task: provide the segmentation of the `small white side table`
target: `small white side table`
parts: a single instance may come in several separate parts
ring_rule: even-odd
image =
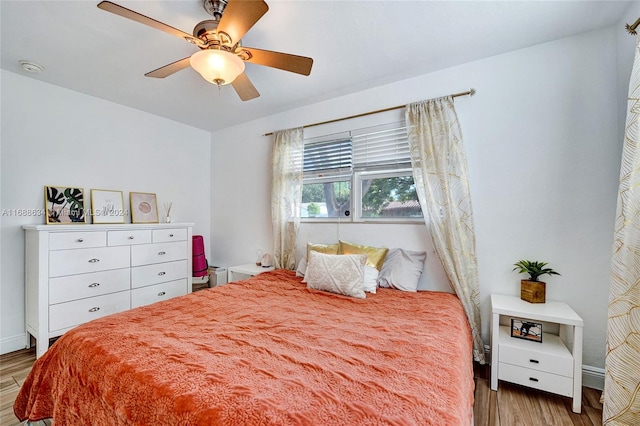
[[[265,272],[274,270],[274,267],[265,267],[259,266],[254,263],[249,263],[240,265],[232,266],[228,268],[228,281],[231,282],[242,280],[259,274]]]
[[[530,303],[513,296],[491,294],[492,313],[491,334],[491,390],[498,390],[498,379],[574,398],[572,409],[575,413],[581,413],[583,320],[567,303],[548,300],[544,303]],[[511,337],[510,318],[543,322],[543,332],[542,343]],[[544,332],[544,323],[556,324],[559,330],[558,335]],[[501,315],[504,323],[510,325],[500,325]]]

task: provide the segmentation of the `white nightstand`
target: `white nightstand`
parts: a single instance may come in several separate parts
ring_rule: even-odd
[[[249,263],[247,264],[232,266],[228,268],[228,281],[231,282],[242,280],[259,274],[265,272],[274,270],[274,267],[265,267],[259,266],[254,263]]]
[[[523,301],[519,297],[491,294],[492,313],[491,334],[491,390],[497,390],[499,379],[573,398],[573,412],[581,413],[582,358],[583,320],[569,305],[563,302],[552,301],[536,304]],[[511,337],[510,320],[512,318],[543,322],[543,334],[542,343]],[[545,333],[545,325],[549,328],[557,326],[559,334]]]

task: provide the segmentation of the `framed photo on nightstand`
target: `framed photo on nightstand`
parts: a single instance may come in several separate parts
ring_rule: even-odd
[[[542,343],[542,324],[530,321],[525,321],[518,319],[511,318],[511,337],[513,337],[532,341]]]

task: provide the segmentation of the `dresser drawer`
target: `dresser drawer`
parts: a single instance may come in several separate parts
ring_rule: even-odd
[[[108,231],[107,237],[108,245],[111,246],[118,246],[127,245],[144,244],[151,243],[151,230],[126,230],[122,231]]]
[[[189,272],[187,266],[187,260],[178,261],[133,267],[131,270],[131,287],[136,288],[155,284],[163,282],[172,281],[180,279],[187,278]]]
[[[49,254],[49,276],[53,277],[77,274],[129,267],[130,257],[130,247],[104,247],[98,248],[52,251]]]
[[[167,282],[150,286],[133,289],[131,292],[131,304],[132,308],[146,305],[160,301],[187,294],[187,278],[175,281]]]
[[[132,266],[137,266],[151,264],[168,262],[178,260],[188,259],[188,246],[186,241],[182,242],[177,242],[153,244],[134,246],[131,247],[131,262]]]
[[[573,397],[573,379],[568,377],[543,372],[500,362],[499,369],[498,379],[558,394],[569,397]]]
[[[178,241],[183,241],[187,240],[187,229],[183,228],[176,228],[174,229],[167,229],[153,230],[153,243],[167,242]]]
[[[102,247],[106,246],[106,232],[102,231],[81,231],[77,232],[53,232],[49,234],[49,246],[50,250],[59,250],[72,249],[87,248]]]
[[[71,327],[108,315],[130,309],[130,291],[124,291],[122,292],[114,293],[49,306],[49,331],[52,332],[65,329]]]
[[[54,304],[116,292],[130,289],[130,274],[128,268],[114,270],[84,274],[59,277],[49,279],[49,304]]]

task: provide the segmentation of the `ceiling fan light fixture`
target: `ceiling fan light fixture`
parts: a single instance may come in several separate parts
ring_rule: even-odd
[[[190,57],[190,65],[207,81],[219,86],[232,83],[238,76],[244,72],[245,68],[245,63],[236,55],[225,50],[213,49],[205,49],[197,52]]]

